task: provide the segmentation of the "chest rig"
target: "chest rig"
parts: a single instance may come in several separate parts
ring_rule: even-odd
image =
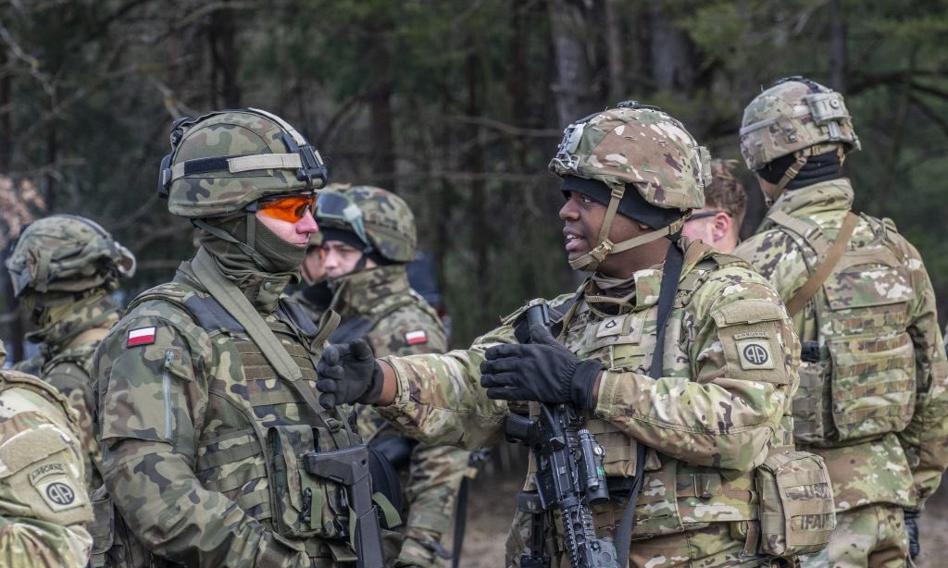
[[[819,447],[836,447],[873,439],[905,429],[913,414],[916,387],[914,346],[908,333],[909,305],[915,294],[903,256],[891,240],[884,222],[862,215],[851,241],[828,276],[804,309],[806,318],[814,323],[815,337],[802,337],[800,387],[794,401],[795,436],[798,442]],[[833,242],[817,223],[777,211],[768,217],[803,250],[809,273],[824,259]]]
[[[621,550],[621,527],[628,517],[627,503],[634,503],[635,519],[632,541],[683,533],[718,523],[728,523],[735,538],[744,538],[746,555],[789,556],[817,551],[825,545],[835,525],[830,480],[822,459],[809,453],[792,451],[790,420],[783,421],[787,435],[774,443],[769,458],[754,471],[743,473],[688,464],[649,448],[644,454],[644,464],[637,463],[640,458],[639,443],[611,422],[588,416],[585,425],[604,449],[603,463],[611,500],[592,507],[597,532],[616,535],[617,550]],[[609,371],[630,372],[655,377],[679,377],[693,380],[698,374],[692,354],[688,306],[695,292],[707,281],[715,269],[738,260],[706,251],[681,279],[666,325],[660,360],[662,367],[658,372],[650,368],[657,349],[660,270],[637,272],[634,296],[606,303],[600,298],[584,296],[553,329],[561,329],[559,340],[581,359],[598,359]],[[643,487],[636,503],[631,491],[638,468],[644,469]],[[533,460],[525,491],[534,491]],[[814,526],[800,527],[804,520]],[[515,521],[523,526],[522,515]],[[775,319],[780,310],[773,310]]]
[[[360,537],[352,480],[343,463],[365,448],[338,411],[322,409],[315,400],[315,364],[320,348],[332,326],[321,332],[297,305],[282,300],[274,313],[262,319],[269,332],[285,351],[296,368],[296,378],[289,379],[281,373],[243,325],[213,296],[194,292],[193,285],[180,277],[173,283],[155,288],[136,299],[134,305],[149,300],[169,301],[185,311],[207,333],[217,355],[213,363],[217,368],[207,369],[207,410],[194,436],[195,474],[206,488],[224,494],[248,514],[284,537],[302,542],[311,558],[356,563]],[[188,373],[179,353],[169,350],[163,364],[167,377]],[[361,488],[370,489],[367,473]],[[368,503],[360,504],[372,510],[371,491]]]

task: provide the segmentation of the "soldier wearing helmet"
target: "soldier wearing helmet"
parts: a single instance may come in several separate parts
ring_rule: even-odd
[[[0,474],[0,565],[25,568],[46,567],[81,568],[87,566],[92,540],[85,526],[92,518],[92,508],[84,484],[84,457],[86,453],[80,440],[78,418],[68,402],[55,388],[33,376],[13,370],[0,370],[0,458],[3,468]],[[5,361],[5,348],[0,341],[0,369]]]
[[[719,254],[702,242],[679,237],[687,212],[703,205],[708,173],[708,156],[679,121],[658,109],[628,102],[570,124],[550,166],[561,179],[566,202],[559,211],[570,266],[592,273],[577,291],[546,302],[555,320],[552,328],[518,326],[524,307],[503,319],[501,326],[483,335],[468,349],[437,355],[371,360],[360,356],[358,344],[328,347],[318,367],[324,403],[363,402],[377,405],[379,412],[412,436],[434,443],[450,443],[472,448],[493,443],[502,435],[513,401],[526,401],[536,414],[537,403],[573,405],[605,451],[604,464],[611,499],[592,508],[596,537],[613,541],[608,566],[770,566],[787,553],[787,536],[771,523],[761,526],[754,469],[775,455],[807,470],[808,496],[827,491],[817,462],[780,451],[789,441],[790,396],[796,387],[797,342],[776,291],[742,261]],[[508,544],[508,566],[569,566],[558,512],[535,507],[536,489],[532,466]],[[832,505],[820,500],[809,503],[808,520],[828,521]],[[805,541],[816,549],[832,527],[825,523]],[[645,486],[640,497],[632,488]]]
[[[803,560],[806,566],[902,566],[918,553],[916,516],[937,488],[948,461],[948,373],[930,280],[918,251],[898,233],[892,221],[852,212],[853,187],[841,168],[846,155],[861,147],[842,95],[804,77],[791,77],[778,82],[752,100],[744,111],[740,144],[747,167],[754,171],[771,206],[757,233],[735,251],[771,281],[785,301],[802,344],[801,384],[793,404],[796,443],[824,457],[831,474],[839,526],[826,550]]]
[[[416,254],[416,228],[413,214],[407,203],[395,194],[376,187],[335,184],[321,192],[317,205],[317,219],[322,237],[321,256],[329,284],[334,292],[332,305],[342,318],[340,326],[330,337],[331,343],[346,343],[363,338],[371,347],[376,357],[446,352],[447,346],[445,330],[435,310],[410,286],[406,267]],[[442,543],[444,532],[451,526],[455,502],[462,479],[468,472],[469,451],[449,446],[422,447],[393,429],[372,407],[360,405],[357,410],[359,430],[371,447],[379,449],[394,474],[383,478],[404,480],[403,503],[408,520],[402,532],[405,539],[394,552],[396,566],[432,567],[441,565],[439,558],[449,555]]]
[[[121,310],[109,294],[117,288],[120,278],[132,276],[136,266],[134,256],[97,223],[82,217],[71,215],[55,215],[35,221],[21,233],[7,262],[16,295],[36,328],[27,335],[27,339],[40,345],[40,354],[43,364],[36,374],[55,387],[68,399],[79,419],[82,444],[86,451],[86,484],[90,494],[102,484],[95,465],[99,451],[93,432],[94,400],[94,380],[91,371],[93,353],[110,328],[119,320]]]
[[[381,541],[367,471],[367,449],[341,413],[321,407],[317,400],[315,362],[339,317],[329,310],[317,326],[282,292],[296,279],[312,233],[318,229],[313,216],[317,190],[325,184],[326,170],[318,153],[293,127],[277,116],[257,108],[216,112],[175,122],[171,132],[171,152],[162,162],[158,187],[173,214],[189,219],[199,230],[199,247],[193,258],[181,264],[173,280],[140,294],[100,347],[95,360],[99,398],[97,429],[102,449],[103,476],[116,509],[115,542],[105,561],[121,565],[256,566],[302,567],[351,565],[360,556],[360,566],[381,566]]]

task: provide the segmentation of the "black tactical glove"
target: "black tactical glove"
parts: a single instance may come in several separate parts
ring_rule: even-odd
[[[904,522],[909,541],[909,554],[911,560],[916,560],[920,553],[920,547],[918,523],[919,511],[904,510]]]
[[[592,409],[597,403],[592,397],[596,380],[603,368],[600,362],[593,360],[580,360],[567,349],[555,340],[548,329],[542,326],[530,327],[531,344],[505,344],[492,347],[486,351],[486,359],[481,365],[481,385],[487,388],[487,396],[492,399],[537,401],[550,404],[571,403],[578,409]]]
[[[325,407],[333,407],[339,404],[349,404],[357,402],[372,404],[378,401],[382,391],[383,379],[382,371],[375,359],[372,349],[365,341],[360,339],[348,344],[328,345],[324,350],[320,360],[316,367],[318,378],[316,385],[321,394],[318,402]]]

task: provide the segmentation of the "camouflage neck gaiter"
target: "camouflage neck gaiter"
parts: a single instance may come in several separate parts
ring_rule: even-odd
[[[201,244],[214,258],[221,273],[237,285],[254,306],[263,313],[270,313],[275,309],[280,296],[288,285],[299,280],[299,268],[305,256],[305,247],[297,247],[285,241],[256,220],[252,215],[241,214],[230,218],[207,220],[207,223],[225,232],[240,242],[244,242],[247,234],[247,222],[254,222],[254,243],[249,243],[258,254],[254,258],[235,244],[202,231],[199,239]]]
[[[81,333],[90,329],[104,326],[110,319],[117,320],[119,309],[105,288],[97,288],[81,298],[74,294],[52,294],[32,295],[27,301],[32,307],[31,320],[38,328],[25,336],[28,341],[35,343],[44,343],[44,350],[50,357],[55,355],[60,351],[73,339]]]

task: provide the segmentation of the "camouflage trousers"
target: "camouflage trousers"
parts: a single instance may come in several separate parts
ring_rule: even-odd
[[[904,524],[902,507],[884,504],[875,504],[837,513],[837,526],[827,547],[819,553],[801,557],[802,568],[882,568],[897,568],[909,566],[908,559],[908,538]]]
[[[633,541],[630,548],[629,568],[779,568],[793,565],[785,560],[744,554],[745,538],[734,534],[732,523],[716,523],[704,528],[677,534]],[[509,532],[506,547],[506,568],[520,568],[520,555],[529,544],[530,516],[519,511]],[[556,568],[571,568],[566,554],[557,554],[553,563]]]

